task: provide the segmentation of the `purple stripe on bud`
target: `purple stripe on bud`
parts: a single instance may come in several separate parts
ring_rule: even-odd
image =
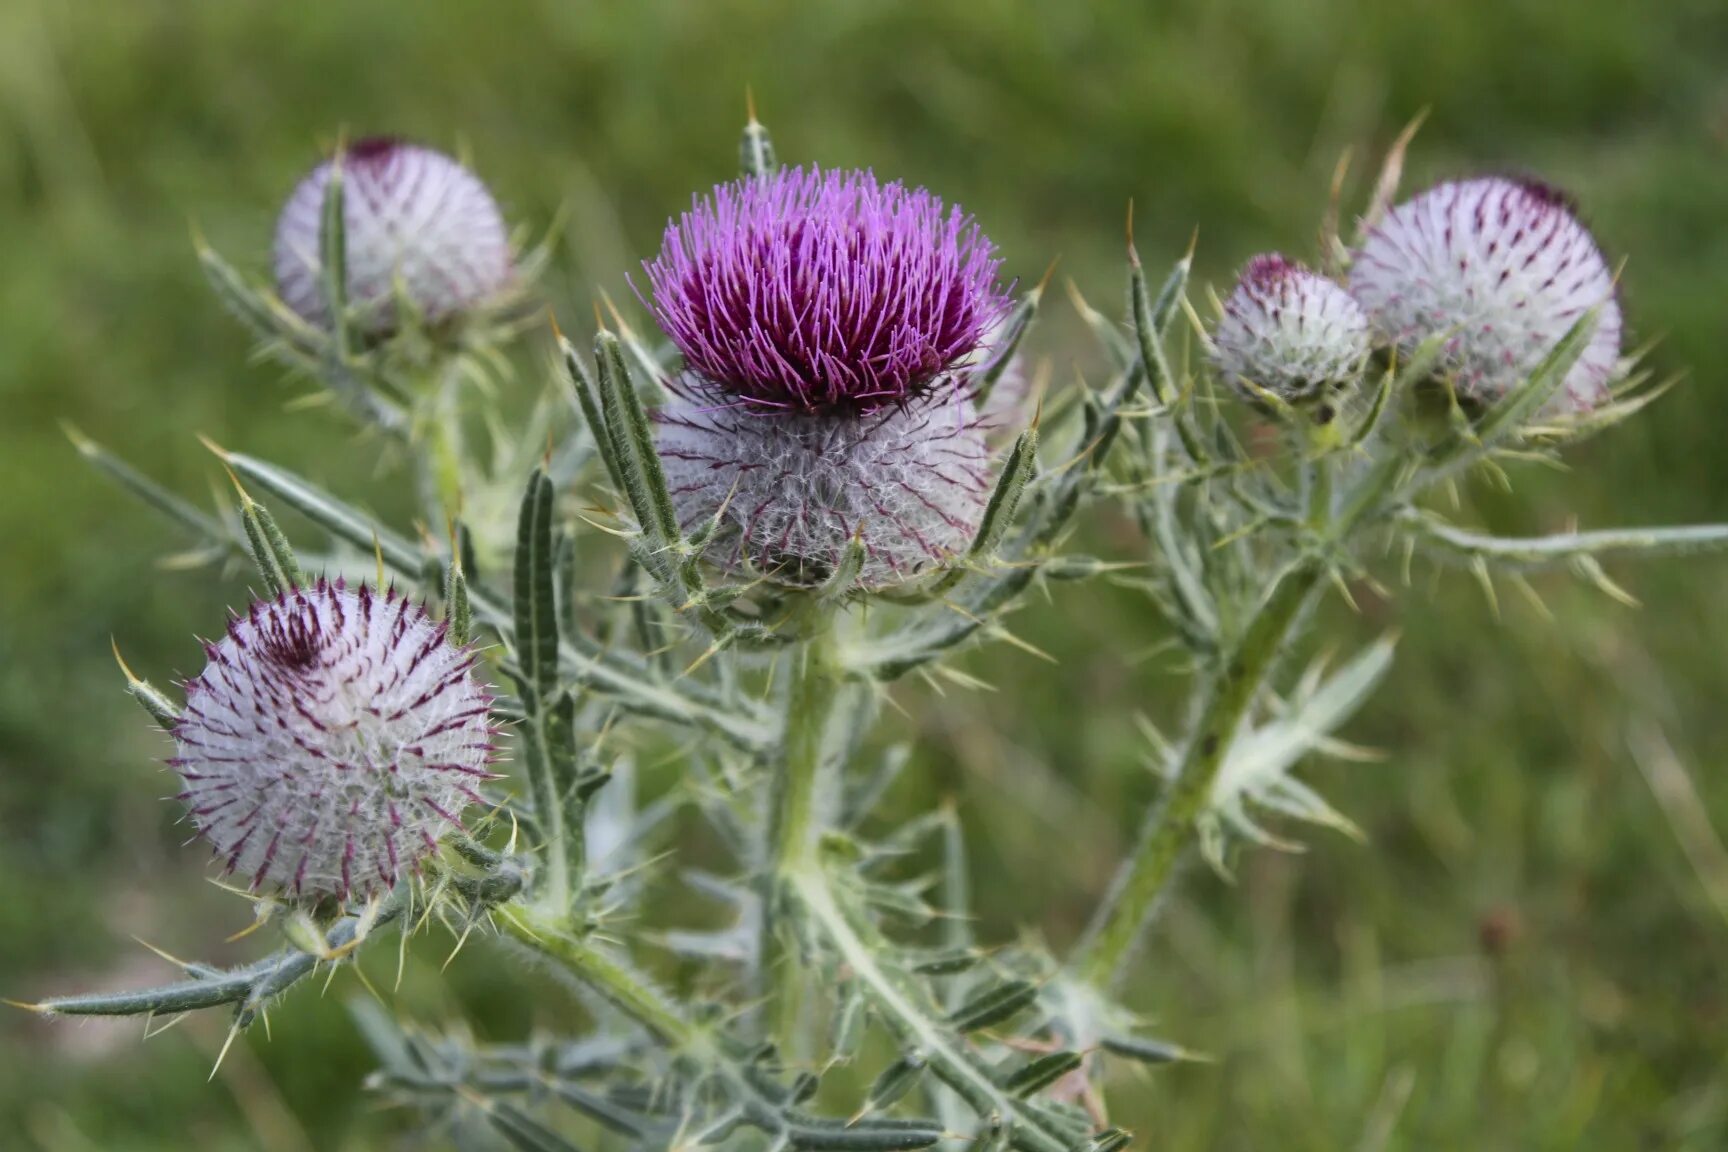
[[[247,876],[253,886],[312,896],[362,897],[392,885],[433,850],[446,823],[459,827],[462,809],[482,799],[469,784],[490,779],[494,748],[486,692],[469,669],[471,652],[445,642],[438,623],[404,597],[378,598],[364,585],[357,591],[322,582],[276,599],[256,602],[211,649],[209,666],[193,682],[199,689],[197,709],[188,709],[176,731],[177,751],[171,762],[187,786],[182,798],[198,827],[232,871]],[[406,829],[410,851],[402,851],[397,830]],[[286,843],[302,849],[291,857],[278,849]]]

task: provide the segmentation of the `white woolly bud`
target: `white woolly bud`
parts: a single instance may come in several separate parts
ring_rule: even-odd
[[[1213,337],[1213,362],[1223,378],[1254,399],[1249,383],[1290,403],[1300,403],[1355,380],[1372,346],[1369,319],[1354,299],[1336,283],[1279,254],[1264,254],[1249,260],[1225,305]]]
[[[482,801],[475,788],[493,776],[490,697],[474,675],[475,654],[448,642],[445,627],[402,595],[322,583],[253,604],[219,642],[206,645],[209,664],[187,687],[187,706],[173,732],[178,746],[172,763],[186,784],[180,798],[226,868],[251,884],[303,896],[362,896],[388,888],[435,849],[440,833],[459,828],[464,807]]]
[[[866,553],[858,583],[869,588],[900,583],[966,549],[975,535],[991,490],[990,451],[973,405],[952,382],[902,403],[869,410],[768,411],[727,404],[724,395],[686,376],[672,402],[658,414],[657,444],[670,490],[686,530],[704,525],[723,509],[722,528],[710,545],[711,558],[733,567],[749,565],[790,584],[817,583],[834,570],[855,535]]]
[[[406,299],[430,322],[460,315],[498,293],[511,280],[512,266],[506,227],[496,202],[478,178],[453,159],[437,151],[388,138],[372,138],[347,146],[336,160],[322,163],[295,187],[278,220],[274,249],[274,269],[280,298],[299,315],[320,327],[330,324],[321,254],[323,204],[333,164],[341,164],[347,296],[357,330],[374,335],[390,332],[397,324],[395,301],[398,282]]]
[[[1558,404],[1585,411],[1605,399],[1618,364],[1622,324],[1611,272],[1594,241],[1557,191],[1540,184],[1490,177],[1442,184],[1393,209],[1366,239],[1351,266],[1350,287],[1384,337],[1409,350],[1431,335],[1451,332],[1440,363],[1461,395],[1492,401],[1523,381],[1589,309],[1602,308],[1591,339],[1564,381]]]

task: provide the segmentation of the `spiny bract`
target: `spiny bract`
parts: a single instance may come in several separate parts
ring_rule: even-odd
[[[356,330],[378,336],[397,328],[396,286],[426,321],[437,322],[464,313],[502,291],[512,279],[512,263],[507,230],[496,201],[477,177],[452,158],[434,150],[384,136],[357,141],[314,169],[293,191],[278,220],[274,248],[274,270],[280,297],[294,312],[321,328],[330,325],[322,258],[322,213],[332,166],[341,165],[347,298]]]
[[[1605,400],[1618,366],[1622,321],[1612,274],[1596,244],[1557,191],[1540,183],[1489,177],[1442,184],[1393,209],[1367,237],[1351,266],[1350,288],[1384,338],[1408,350],[1434,334],[1451,333],[1441,363],[1461,395],[1489,402],[1507,393],[1532,372],[1581,317],[1594,308],[1601,308],[1592,337],[1564,380],[1556,406],[1586,411]]]
[[[658,445],[670,490],[686,528],[696,528],[723,507],[725,523],[710,547],[710,557],[731,567],[751,566],[786,583],[807,584],[827,579],[855,535],[865,548],[859,583],[871,587],[898,583],[966,548],[977,528],[990,491],[990,450],[972,402],[957,385],[902,404],[846,417],[796,411],[769,415],[704,402],[700,394],[677,398],[660,413]]]
[[[488,693],[473,674],[477,655],[448,641],[445,627],[402,594],[322,582],[256,603],[232,621],[224,638],[206,645],[208,665],[187,687],[186,708],[173,733],[178,747],[172,763],[186,783],[180,798],[224,865],[252,885],[302,896],[362,896],[388,888],[435,849],[442,832],[460,829],[463,808],[483,801],[475,788],[489,778],[494,746]]]
[[[1370,321],[1355,300],[1338,284],[1279,254],[1262,254],[1247,262],[1214,333],[1214,362],[1222,377],[1254,399],[1245,381],[1293,404],[1313,398],[1328,388],[1355,380],[1371,349]]]

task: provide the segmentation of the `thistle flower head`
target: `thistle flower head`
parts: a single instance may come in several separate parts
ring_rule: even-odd
[[[1601,308],[1591,340],[1563,381],[1561,404],[1585,410],[1605,399],[1618,362],[1622,324],[1611,272],[1592,237],[1573,214],[1563,196],[1545,185],[1494,177],[1444,183],[1393,209],[1365,240],[1351,267],[1350,287],[1384,337],[1408,349],[1437,333],[1452,333],[1441,362],[1461,394],[1490,402],[1524,380],[1588,310]]]
[[[645,265],[655,316],[683,354],[688,370],[736,404],[760,410],[873,409],[905,401],[925,391],[981,344],[986,332],[1009,308],[992,246],[971,218],[921,189],[879,183],[869,171],[839,172],[793,168],[719,187],[667,227],[660,255]]]
[[[435,849],[440,833],[458,828],[466,805],[482,801],[475,788],[492,777],[493,738],[487,693],[474,676],[474,652],[448,643],[445,627],[402,595],[321,582],[253,605],[232,621],[224,638],[206,645],[208,665],[187,687],[187,706],[173,733],[178,747],[172,763],[186,784],[180,798],[226,868],[256,887],[307,896],[363,896],[388,888]]]
[[[865,560],[857,582],[867,588],[899,583],[965,549],[976,531],[991,490],[991,451],[981,422],[961,382],[951,381],[900,404],[851,413],[797,410],[769,414],[713,402],[698,384],[660,411],[657,444],[668,484],[684,527],[694,529],[718,515],[722,525],[709,546],[709,557],[729,567],[749,566],[789,584],[818,584],[835,570],[854,536],[862,543]]]
[[[460,315],[498,293],[511,281],[512,265],[507,231],[497,204],[479,179],[455,160],[439,152],[391,138],[375,136],[347,145],[336,158],[318,165],[293,191],[279,217],[274,244],[274,271],[280,297],[294,312],[318,326],[330,325],[322,258],[322,213],[332,168],[341,165],[347,296],[357,331],[383,335],[396,327],[396,285],[426,320],[436,322]]]
[[[1354,379],[1371,349],[1370,321],[1355,300],[1338,284],[1279,254],[1262,254],[1248,262],[1227,302],[1213,336],[1215,365],[1224,379],[1252,395],[1247,382],[1288,402],[1301,403]]]

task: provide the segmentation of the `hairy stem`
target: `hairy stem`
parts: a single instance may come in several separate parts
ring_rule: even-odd
[[[844,674],[837,656],[833,621],[822,620],[814,633],[793,652],[782,745],[771,786],[769,839],[772,871],[779,876],[809,860],[821,833],[820,794],[825,783],[827,738]]]
[[[763,986],[774,986],[774,1033],[789,1044],[796,1039],[796,1008],[800,992],[798,967],[781,955],[779,932],[780,911],[789,874],[813,862],[822,829],[821,795],[831,766],[827,764],[828,733],[839,701],[843,671],[839,661],[833,615],[816,606],[812,632],[793,650],[780,752],[770,779],[765,842],[764,896],[757,958]]]
[[[426,441],[422,459],[425,512],[431,524],[442,524],[458,515],[462,506],[465,473],[463,433],[461,423],[461,378],[453,360],[443,367],[435,384],[436,391],[430,401],[430,419],[423,431]]]
[[[626,966],[578,937],[571,929],[568,918],[560,913],[543,913],[534,908],[518,905],[501,910],[496,918],[512,937],[558,963],[562,969],[640,1025],[662,1045],[674,1048],[686,1047],[700,1035],[665,996],[630,971]]]

